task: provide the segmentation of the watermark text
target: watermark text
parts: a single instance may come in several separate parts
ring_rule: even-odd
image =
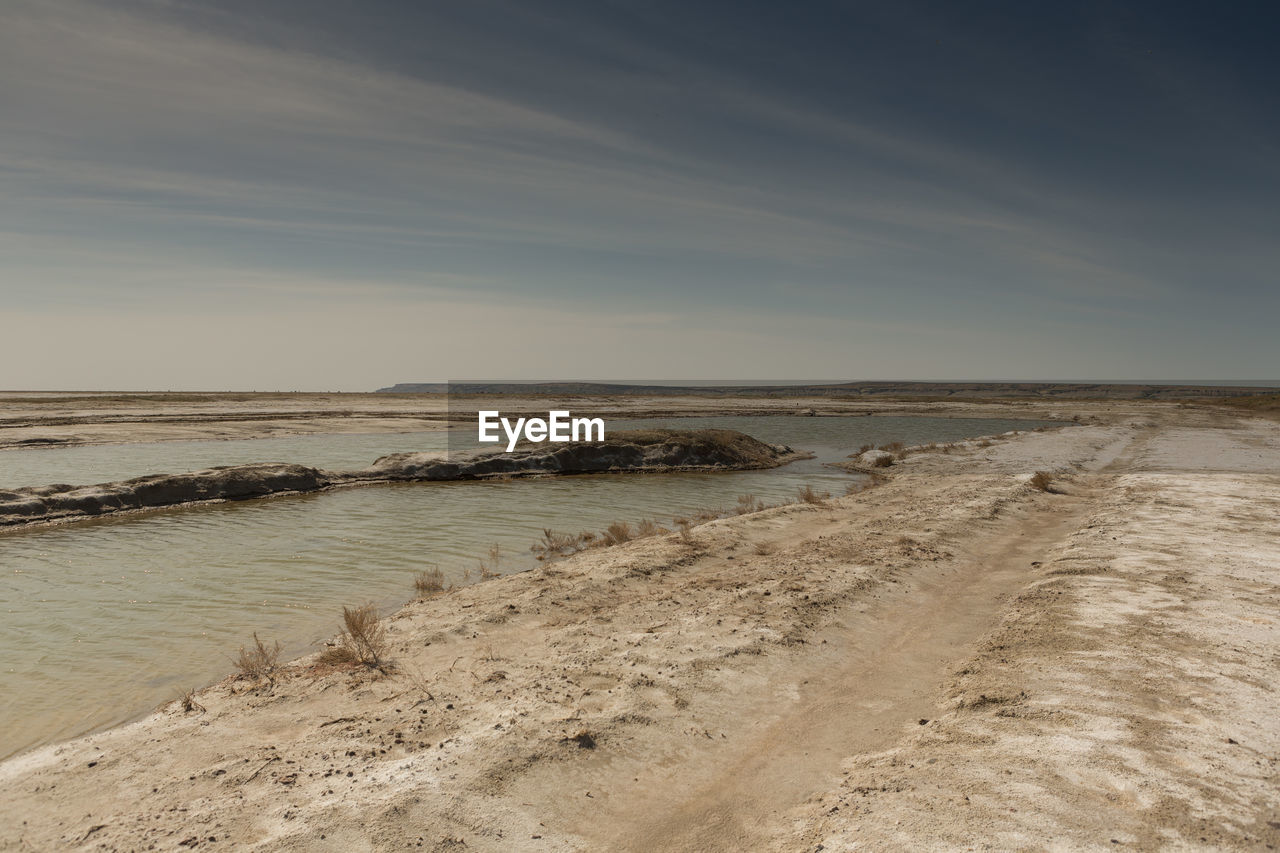
[[[483,443],[497,443],[502,440],[499,427],[507,439],[506,452],[513,451],[522,437],[530,442],[539,443],[545,441],[560,443],[583,441],[598,441],[604,439],[604,422],[602,418],[573,418],[568,410],[549,411],[547,419],[518,417],[513,421],[503,416],[497,410],[480,410],[478,414],[478,440]]]

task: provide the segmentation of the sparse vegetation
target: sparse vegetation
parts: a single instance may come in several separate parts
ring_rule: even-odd
[[[1034,488],[1043,492],[1051,492],[1054,477],[1050,472],[1042,471],[1036,471],[1029,481],[1029,484]]]
[[[603,546],[611,546],[627,542],[635,538],[629,523],[625,522],[614,522],[608,526],[601,537]]]
[[[340,633],[337,645],[328,648],[321,654],[321,661],[327,663],[357,663],[386,672],[388,666],[385,633],[385,627],[373,604],[367,604],[356,608],[343,607],[343,628]]]
[[[565,533],[559,533],[544,527],[542,539],[532,546],[532,551],[539,555],[537,559],[542,559],[574,553],[581,548],[581,537]]]
[[[437,567],[419,573],[415,579],[414,584],[417,593],[420,598],[431,598],[442,594],[445,590],[443,572]]]
[[[892,454],[887,454],[878,457],[872,462],[873,467],[880,468],[886,468],[892,466],[894,462],[894,458]]]
[[[240,647],[238,656],[234,660],[240,676],[258,680],[265,679],[271,682],[281,649],[279,642],[275,643],[273,647],[267,647],[259,638],[255,631],[253,635],[254,644],[253,648]]]
[[[889,443],[880,445],[878,449],[891,453],[899,453],[906,447],[902,441],[894,441]]]
[[[179,699],[180,706],[184,714],[188,714],[193,712],[206,713],[206,708],[196,700],[196,689],[185,690],[181,695]]]
[[[753,550],[754,553],[761,556],[766,556],[775,552],[775,546],[771,543],[762,541],[755,543]]]
[[[642,519],[637,526],[636,538],[645,538],[671,532],[656,523],[655,521],[648,519]]]
[[[498,571],[502,558],[501,547],[495,542],[489,549],[487,555],[487,560],[479,560],[479,576],[481,580],[488,580],[499,576],[500,572]]]
[[[634,526],[626,521],[613,522],[600,534],[585,532],[574,535],[543,528],[541,539],[530,547],[540,561],[569,556],[594,547],[610,547],[635,540],[670,534],[671,530],[650,519],[643,519]],[[672,517],[671,525],[684,545],[696,545],[691,531],[695,526],[730,515],[740,515],[786,505],[791,502],[784,500],[771,505],[751,494],[739,495],[733,510],[703,508],[686,515]],[[827,493],[819,493],[807,486],[799,490],[800,502],[824,506],[831,495]]]
[[[810,485],[806,485],[798,489],[797,495],[800,502],[805,504],[825,506],[827,501],[830,497],[830,493],[818,493]]]
[[[1216,405],[1223,405],[1250,411],[1267,412],[1280,411],[1280,394],[1255,394],[1226,397],[1212,402]]]
[[[859,456],[875,448],[873,443],[865,443],[859,447],[857,451],[854,455]]]

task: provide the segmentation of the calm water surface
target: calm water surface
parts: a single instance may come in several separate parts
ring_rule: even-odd
[[[380,456],[408,449],[428,452],[445,450],[447,434],[442,431],[391,434],[313,435],[241,440],[179,441],[138,444],[101,445],[0,450],[0,490],[57,483],[80,485],[96,484],[161,473],[181,473],[221,465],[269,462],[287,462],[334,470],[351,470],[365,467]]]
[[[845,457],[863,443],[944,441],[1034,427],[1044,422],[993,419],[728,417],[609,422],[610,430],[630,426],[726,427],[817,453],[818,458],[763,472],[592,476],[507,482],[395,484],[257,501],[192,507],[0,535],[0,756],[123,721],[232,670],[229,658],[255,631],[266,640],[281,639],[289,654],[301,654],[334,633],[342,605],[373,601],[390,608],[408,599],[416,572],[435,564],[457,584],[495,542],[506,556],[499,568],[506,574],[534,566],[529,549],[544,527],[573,532],[601,529],[614,521],[660,520],[708,507],[729,507],[745,492],[770,502],[792,497],[801,484],[840,495],[853,477],[822,465]],[[391,450],[442,450],[445,436],[439,432],[398,435],[330,436],[9,451],[0,451],[0,469],[30,483],[88,483],[163,471],[182,471],[232,462],[297,461],[333,468],[358,467]]]

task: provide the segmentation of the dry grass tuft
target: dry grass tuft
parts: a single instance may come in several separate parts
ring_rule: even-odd
[[[670,532],[668,529],[659,525],[655,521],[648,519],[642,519],[638,526],[637,538],[665,535]]]
[[[1029,481],[1029,484],[1034,488],[1043,492],[1052,492],[1053,475],[1049,472],[1043,471],[1036,471]]]
[[[551,557],[562,556],[574,553],[581,549],[582,535],[576,536],[565,533],[559,533],[549,529],[544,529],[542,539],[533,545],[531,550],[537,555],[539,560]]]
[[[502,559],[501,547],[496,543],[489,548],[486,560],[479,560],[479,575],[481,580],[486,580],[498,577],[500,574],[499,569]]]
[[[753,550],[754,553],[761,556],[766,556],[774,553],[776,549],[772,543],[762,541],[755,543]]]
[[[891,455],[883,455],[875,459],[873,463],[873,467],[880,468],[886,468],[891,466],[894,462],[894,457]]]
[[[445,590],[443,572],[438,568],[433,568],[419,573],[415,579],[414,584],[419,598],[428,599],[442,594]]]
[[[853,456],[859,456],[875,448],[873,443],[865,443],[859,447],[857,451]]]
[[[344,626],[339,636],[338,645],[326,649],[321,655],[320,661],[327,663],[359,663],[371,668],[386,671],[388,667],[385,633],[385,627],[373,604],[367,604],[356,608],[343,607]]]
[[[182,693],[179,699],[180,705],[184,714],[188,714],[193,712],[206,713],[206,708],[196,700],[196,689],[190,689]]]
[[[745,494],[738,496],[735,509],[736,515],[741,515],[748,514],[760,511],[766,508],[766,505],[752,494]]]
[[[634,534],[629,523],[625,522],[614,522],[608,526],[601,537],[602,544],[606,546],[611,546],[621,544],[629,541],[634,538]]]
[[[240,676],[251,678],[256,680],[261,679],[271,680],[276,667],[281,648],[279,642],[275,643],[274,647],[268,648],[259,638],[255,631],[253,635],[254,647],[249,649],[241,645],[238,656],[234,661]]]
[[[827,500],[831,497],[829,493],[819,493],[814,491],[811,486],[806,485],[798,489],[798,499],[801,503],[820,506],[825,506]]]
[[[889,443],[880,445],[878,449],[891,453],[899,453],[906,447],[902,441],[895,441]]]

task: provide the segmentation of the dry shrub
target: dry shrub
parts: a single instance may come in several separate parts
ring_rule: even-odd
[[[806,485],[798,489],[797,495],[800,502],[807,504],[823,506],[830,497],[830,493],[818,493],[813,490],[811,486]]]
[[[499,545],[496,543],[489,548],[487,556],[488,560],[479,560],[479,575],[482,580],[492,579],[499,576],[500,572],[498,571],[502,558],[501,550]]]
[[[443,572],[438,568],[433,568],[419,573],[415,579],[414,586],[420,598],[431,598],[442,594],[445,590]]]
[[[577,536],[565,533],[559,533],[549,529],[544,529],[542,540],[534,544],[531,549],[537,555],[539,560],[575,553],[583,547],[584,537],[594,538],[594,534],[581,534]]]
[[[642,538],[665,534],[670,531],[658,525],[655,521],[648,519],[643,519],[639,522],[636,537]]]
[[[990,440],[984,439],[977,442],[976,446],[980,448],[987,448],[993,446],[994,442]]]
[[[902,451],[905,445],[902,441],[895,441],[889,443],[880,445],[879,449],[885,451],[892,453],[898,453]]]
[[[634,536],[630,524],[626,522],[616,522],[609,525],[602,535],[602,543],[606,546],[611,546],[621,544],[631,540]]]
[[[692,536],[691,531],[692,524],[689,519],[681,517],[673,520],[678,530],[681,542],[686,545],[694,545],[695,541]]]
[[[866,443],[861,445],[855,454],[852,455],[859,456],[875,448],[873,443]]]
[[[717,519],[721,516],[717,511],[709,509],[700,509],[693,514],[693,521],[696,523],[703,523]]]
[[[1052,492],[1053,475],[1049,472],[1043,471],[1036,471],[1029,482],[1032,487],[1043,492]]]
[[[767,542],[762,541],[755,543],[753,550],[755,554],[765,556],[774,553],[776,547],[772,544]]]
[[[207,709],[196,700],[196,689],[190,689],[182,693],[179,700],[182,710],[184,714],[194,712],[205,713]]]
[[[735,510],[736,514],[741,515],[753,513],[765,509],[765,503],[751,494],[745,494],[738,496]]]
[[[251,650],[241,645],[238,657],[233,661],[239,671],[239,675],[254,679],[266,679],[270,681],[276,667],[281,648],[278,641],[270,648],[263,644],[256,633],[253,634],[254,646]]]
[[[894,456],[886,454],[878,457],[873,462],[873,467],[880,468],[886,468],[891,466],[894,462]]]
[[[337,645],[326,649],[321,656],[321,661],[327,663],[357,663],[384,671],[387,667],[385,628],[373,604],[368,604],[355,608],[343,607],[344,627],[340,633]]]

